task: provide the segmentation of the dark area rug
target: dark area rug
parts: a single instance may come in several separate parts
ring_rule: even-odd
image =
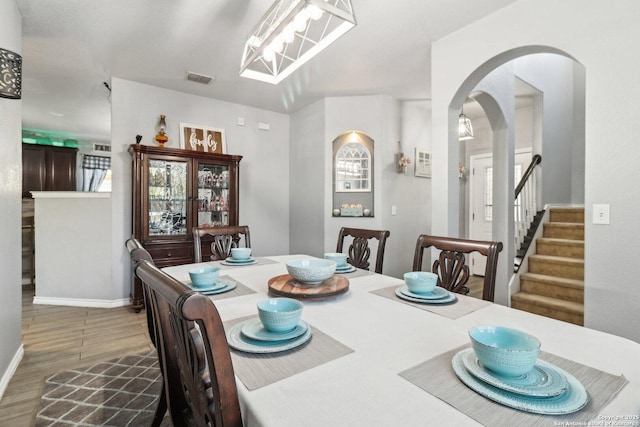
[[[156,409],[156,403],[162,387],[162,379],[155,351],[149,353],[128,355],[112,360],[98,363],[90,367],[60,372],[49,377],[45,381],[39,408],[35,421],[35,426],[143,426],[150,425]]]

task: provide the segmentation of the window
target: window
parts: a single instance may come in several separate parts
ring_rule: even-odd
[[[493,195],[493,167],[487,167],[484,172],[484,221],[492,221]],[[522,176],[522,165],[517,163],[514,167],[514,181],[517,186]],[[517,213],[520,207],[520,197],[514,201],[514,215],[517,221]]]

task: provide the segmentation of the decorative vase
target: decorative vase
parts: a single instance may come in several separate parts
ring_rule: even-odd
[[[166,135],[165,133],[167,125],[166,124],[166,116],[164,115],[160,115],[160,118],[157,125],[158,133],[155,138],[155,139],[158,143],[159,147],[164,147],[164,145],[168,140],[169,139]]]

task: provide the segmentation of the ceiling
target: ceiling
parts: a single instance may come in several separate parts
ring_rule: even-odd
[[[394,2],[378,0],[352,0],[357,26],[277,86],[239,77],[239,67],[246,35],[271,5],[274,0],[16,0],[23,16],[23,128],[57,131],[83,138],[110,140],[110,92],[104,83],[115,77],[221,100],[289,114],[325,96],[386,95],[403,100],[430,99],[430,46],[432,42],[517,0],[398,0]],[[186,80],[187,71],[212,76],[216,79],[207,85]]]

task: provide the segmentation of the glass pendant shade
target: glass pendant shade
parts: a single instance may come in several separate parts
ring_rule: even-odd
[[[459,116],[459,140],[461,141],[466,140],[470,140],[474,138],[472,125],[470,120],[463,112]]]

